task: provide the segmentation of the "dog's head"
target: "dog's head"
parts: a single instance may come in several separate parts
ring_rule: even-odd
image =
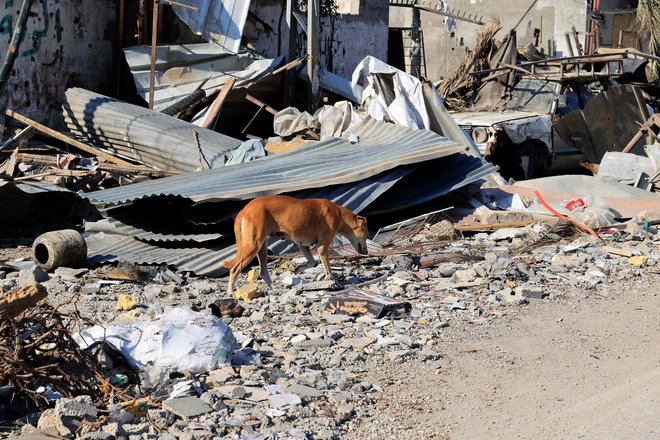
[[[349,237],[351,243],[358,253],[365,255],[368,253],[367,246],[368,233],[367,220],[366,218],[358,215],[356,215],[352,227],[353,237]]]

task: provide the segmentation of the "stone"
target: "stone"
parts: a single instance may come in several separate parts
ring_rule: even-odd
[[[257,284],[253,282],[242,286],[238,288],[235,292],[235,297],[239,300],[248,302],[254,299],[257,295],[258,288]]]
[[[515,288],[515,295],[535,299],[542,299],[548,295],[544,293],[542,289],[527,288],[527,287],[520,286]]]
[[[53,273],[58,276],[62,279],[69,280],[75,280],[79,278],[83,275],[88,273],[90,269],[84,268],[80,268],[78,269],[66,267],[58,267]]]
[[[608,246],[603,247],[603,251],[614,257],[632,257],[634,254],[633,249],[626,246],[624,247],[617,247],[608,245]]]
[[[245,388],[241,386],[238,386],[234,388],[231,393],[233,398],[242,399],[245,397],[246,393],[246,392]]]
[[[90,284],[86,284],[81,287],[81,294],[84,295],[95,295],[101,292],[101,288],[100,284],[96,283],[88,283]]]
[[[341,422],[345,422],[351,419],[354,414],[354,410],[352,406],[348,405],[340,405],[337,410],[336,416],[337,420]]]
[[[121,311],[129,311],[133,309],[137,306],[137,303],[133,297],[129,295],[125,294],[119,294],[117,299],[116,310]]]
[[[117,439],[121,438],[125,438],[127,435],[126,431],[124,430],[122,425],[121,424],[116,422],[112,422],[105,425],[102,428],[104,432],[107,432]]]
[[[648,262],[649,258],[650,257],[643,255],[645,256],[634,256],[629,258],[628,261],[631,264],[637,266],[646,266]]]
[[[98,431],[94,432],[90,432],[81,437],[82,440],[115,440],[116,438],[112,433],[105,431]]]
[[[399,296],[404,294],[405,292],[404,288],[399,285],[395,284],[390,284],[386,289],[386,294],[392,296]]]
[[[209,405],[198,398],[193,396],[165,400],[163,403],[163,408],[182,418],[187,419],[202,415],[212,411],[212,409]]]
[[[453,311],[454,310],[466,310],[467,308],[467,306],[465,302],[463,301],[459,301],[452,303],[451,307]]]
[[[59,433],[56,427],[57,416],[53,408],[49,408],[44,411],[43,412],[40,417],[37,424],[37,428],[42,431],[49,432],[53,432],[59,435]]]
[[[219,290],[217,285],[207,280],[197,280],[190,284],[190,288],[195,291],[197,295],[204,295],[208,294],[213,293]],[[162,289],[163,285],[158,287]]]
[[[341,403],[339,404],[344,403],[353,400],[352,395],[346,392],[340,392],[342,391],[338,392],[337,392],[330,394],[330,402]]]
[[[300,334],[300,335],[293,336],[290,340],[291,344],[296,345],[297,345],[307,340],[307,338],[304,334]]]
[[[372,344],[376,342],[376,339],[369,337],[360,337],[356,338],[347,338],[343,340],[340,345],[342,347],[346,347],[346,348],[350,347],[357,350],[361,350]]]
[[[406,271],[411,269],[413,265],[413,260],[411,257],[403,255],[391,255],[383,258],[381,265],[386,266],[390,266],[396,271]]]
[[[451,277],[451,281],[455,283],[461,283],[472,282],[477,278],[478,274],[474,269],[470,268],[465,270],[456,270]]]
[[[79,396],[72,399],[62,398],[57,400],[52,415],[48,415],[46,419],[42,422],[41,417],[38,423],[46,425],[52,424],[61,436],[71,438],[75,436],[83,421],[93,422],[97,416],[97,409],[90,396],[85,395]]]
[[[319,338],[317,339],[313,339],[305,340],[295,344],[296,347],[305,348],[326,348],[331,346],[335,343],[332,339],[328,338]]]
[[[284,392],[298,395],[304,397],[308,397],[315,398],[324,396],[322,392],[314,388],[305,385],[297,384],[284,388]]]
[[[253,268],[249,270],[247,276],[247,281],[250,282],[256,282],[258,278],[260,271],[259,273],[259,268]]]
[[[278,409],[285,407],[291,406],[298,405],[302,403],[300,397],[294,394],[275,394],[270,396],[269,395],[269,399],[273,408]]]
[[[323,318],[329,323],[335,324],[342,323],[352,321],[355,319],[349,315],[336,314],[324,313]]]
[[[395,334],[394,337],[401,345],[404,345],[410,348],[414,347],[414,342],[412,338],[406,335],[400,334]]]
[[[44,269],[37,265],[33,265],[31,269],[24,269],[19,271],[18,280],[18,284],[22,287],[31,285],[37,283],[41,283],[46,281],[50,279],[49,275]]]

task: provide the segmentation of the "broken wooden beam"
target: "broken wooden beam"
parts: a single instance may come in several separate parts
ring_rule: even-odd
[[[246,94],[245,96],[247,100],[253,103],[259,107],[263,107],[266,111],[272,114],[273,116],[277,114],[278,112],[276,109],[268,105],[262,101],[255,97],[249,94]]]
[[[18,121],[31,126],[43,134],[61,141],[76,148],[115,164],[129,168],[134,166],[134,165],[117,157],[97,149],[57,131],[50,128],[12,110],[6,110],[5,114],[10,117]]]
[[[14,318],[27,309],[34,306],[39,302],[47,297],[47,290],[39,283],[13,290],[3,294],[0,300],[0,320],[5,321],[3,320]]]
[[[214,129],[217,123],[218,116],[221,110],[225,100],[235,83],[235,78],[229,78],[223,86],[221,90],[212,103],[204,120],[201,127],[205,128]]]
[[[139,174],[154,177],[163,177],[177,175],[178,173],[157,170],[155,169],[139,166],[132,166],[128,168],[109,163],[102,162],[97,166],[97,171],[105,171],[117,174]],[[18,152],[14,156],[16,161],[27,164],[50,166],[54,168],[58,168],[58,165],[56,157],[44,155]]]

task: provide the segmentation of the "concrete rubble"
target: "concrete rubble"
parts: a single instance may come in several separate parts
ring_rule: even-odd
[[[552,307],[552,302],[566,299],[567,292],[576,287],[586,295],[608,296],[609,282],[641,278],[647,271],[657,271],[660,257],[660,233],[653,225],[633,235],[616,230],[603,231],[602,240],[537,222],[503,238],[499,233],[478,233],[450,240],[432,253],[468,253],[482,258],[477,262],[444,262],[423,269],[413,262],[413,255],[401,250],[390,256],[374,256],[361,260],[332,260],[342,289],[355,287],[410,303],[411,309],[400,314],[388,313],[378,319],[363,313],[351,315],[326,311],[328,301],[338,290],[302,290],[289,282],[293,277],[303,285],[317,282],[319,268],[306,268],[302,258],[273,261],[270,269],[276,283],[270,292],[259,278],[257,296],[247,301],[229,302],[242,306],[242,314],[222,317],[239,342],[230,364],[218,369],[161,378],[156,384],[144,380],[140,398],[151,400],[144,416],[127,410],[111,410],[108,417],[100,416],[89,397],[56,400],[54,410],[46,410],[38,419],[37,427],[46,431],[55,429],[59,435],[89,438],[255,438],[256,434],[277,435],[281,438],[343,438],[363,422],[375,416],[373,408],[389,385],[376,379],[380,364],[426,362],[445,374],[452,372],[451,360],[443,353],[443,334],[498,319],[514,319],[528,302],[541,301]],[[210,306],[225,297],[225,279],[204,279],[180,273],[182,283],[160,281],[158,274],[144,280],[101,285],[76,306],[80,313],[106,326],[127,326],[147,321],[160,312],[186,306],[211,314]],[[48,300],[66,309],[86,286],[97,283],[101,268],[85,272],[54,272],[43,284],[52,294]],[[129,295],[137,301],[137,313],[129,316],[114,308],[119,295]],[[3,272],[2,285],[6,291],[20,284],[20,271]],[[158,373],[146,364],[139,375],[145,377]],[[644,265],[631,260],[636,257],[644,257]],[[29,436],[29,424],[22,430]],[[138,390],[127,384],[125,390]]]

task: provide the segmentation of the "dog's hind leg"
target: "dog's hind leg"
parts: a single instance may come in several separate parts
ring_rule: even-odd
[[[316,262],[312,254],[309,246],[307,246],[299,244],[298,246],[304,256],[308,262],[306,266],[309,267],[315,267],[317,263]]]
[[[325,269],[326,279],[327,280],[331,280],[333,279],[329,262],[327,253],[328,251],[329,246],[327,245],[322,245],[318,246],[318,251],[319,255]]]
[[[262,278],[269,288],[272,288],[272,281],[269,275],[267,263],[268,263],[268,240],[266,239],[260,248],[257,255],[260,267],[260,273]]]

